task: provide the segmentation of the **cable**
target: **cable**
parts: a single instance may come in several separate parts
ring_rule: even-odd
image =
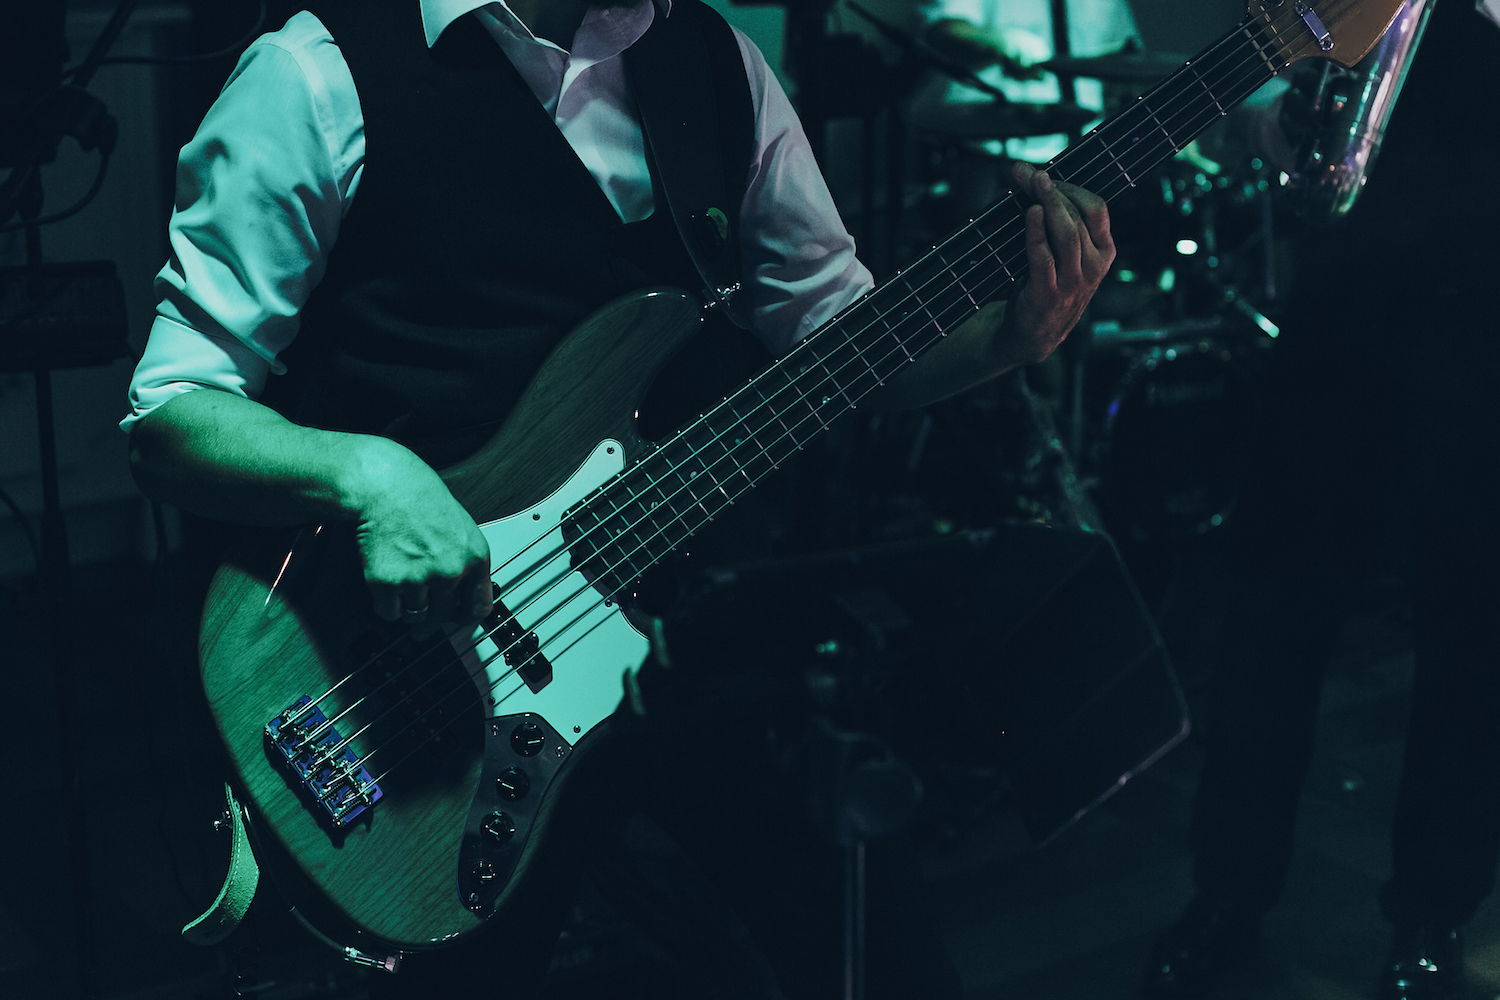
[[[214,60],[235,53],[256,37],[264,25],[268,14],[268,0],[259,0],[257,17],[252,27],[230,44],[215,51],[198,54],[174,56],[115,56],[102,59],[96,65],[123,64],[146,65],[182,65]],[[67,80],[84,68],[81,64],[63,71],[63,79]]]
[[[0,499],[12,512],[16,522],[21,529],[32,552],[35,571],[40,574],[42,565],[40,545],[32,527],[20,508],[8,494],[0,489]]]
[[[15,222],[0,226],[0,234],[25,229],[31,226],[46,225],[62,221],[75,215],[88,205],[99,193],[105,180],[110,159],[108,155],[101,151],[100,162],[95,178],[89,190],[82,198],[67,209],[35,220]]]

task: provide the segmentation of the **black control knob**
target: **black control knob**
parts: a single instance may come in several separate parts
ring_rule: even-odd
[[[482,830],[487,841],[497,846],[509,843],[515,834],[516,828],[514,822],[506,813],[497,811],[492,813],[482,821]]]
[[[529,778],[526,773],[517,768],[508,768],[496,777],[496,789],[498,794],[508,801],[516,801],[522,798],[529,792],[530,786]]]
[[[487,860],[476,860],[473,864],[471,870],[473,876],[481,882],[488,882],[497,877],[497,871],[495,865],[491,862]]]
[[[533,722],[523,722],[514,729],[511,736],[511,744],[517,754],[523,756],[532,756],[541,751],[545,742],[545,737],[540,726]]]

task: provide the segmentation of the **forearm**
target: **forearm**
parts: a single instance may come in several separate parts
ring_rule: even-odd
[[[966,390],[1016,367],[1028,360],[1017,351],[1014,340],[1005,336],[1006,302],[995,302],[985,306],[868,397],[864,405],[878,413],[922,407]]]
[[[208,388],[179,394],[149,412],[131,429],[130,464],[138,485],[148,496],[198,514],[236,523],[280,526],[359,518],[368,503],[372,490],[398,476],[427,471],[412,453],[385,438],[312,429],[291,423],[274,410],[238,395]]]

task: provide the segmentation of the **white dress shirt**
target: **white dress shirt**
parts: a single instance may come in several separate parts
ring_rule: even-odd
[[[258,398],[269,374],[286,371],[278,358],[297,333],[301,308],[317,284],[366,166],[363,117],[351,73],[327,29],[306,10],[249,46],[178,162],[176,204],[169,226],[172,257],[156,278],[158,313],[130,388],[131,411],[122,428],[177,393],[208,387]],[[751,325],[772,353],[779,354],[873,286],[869,271],[859,262],[789,101],[758,49],[736,29],[754,106],[756,145],[741,213],[741,244]],[[429,47],[454,19],[475,10],[625,222],[644,220],[655,210],[640,123],[628,97],[620,54],[643,35],[659,12],[651,3],[589,10],[568,50],[534,35],[505,4],[455,0],[420,0]]]

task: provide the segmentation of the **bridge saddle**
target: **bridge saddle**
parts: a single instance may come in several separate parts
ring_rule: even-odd
[[[357,755],[308,696],[302,696],[266,725],[265,733],[292,775],[318,804],[325,817],[336,829],[346,827],[380,799],[383,793]]]

